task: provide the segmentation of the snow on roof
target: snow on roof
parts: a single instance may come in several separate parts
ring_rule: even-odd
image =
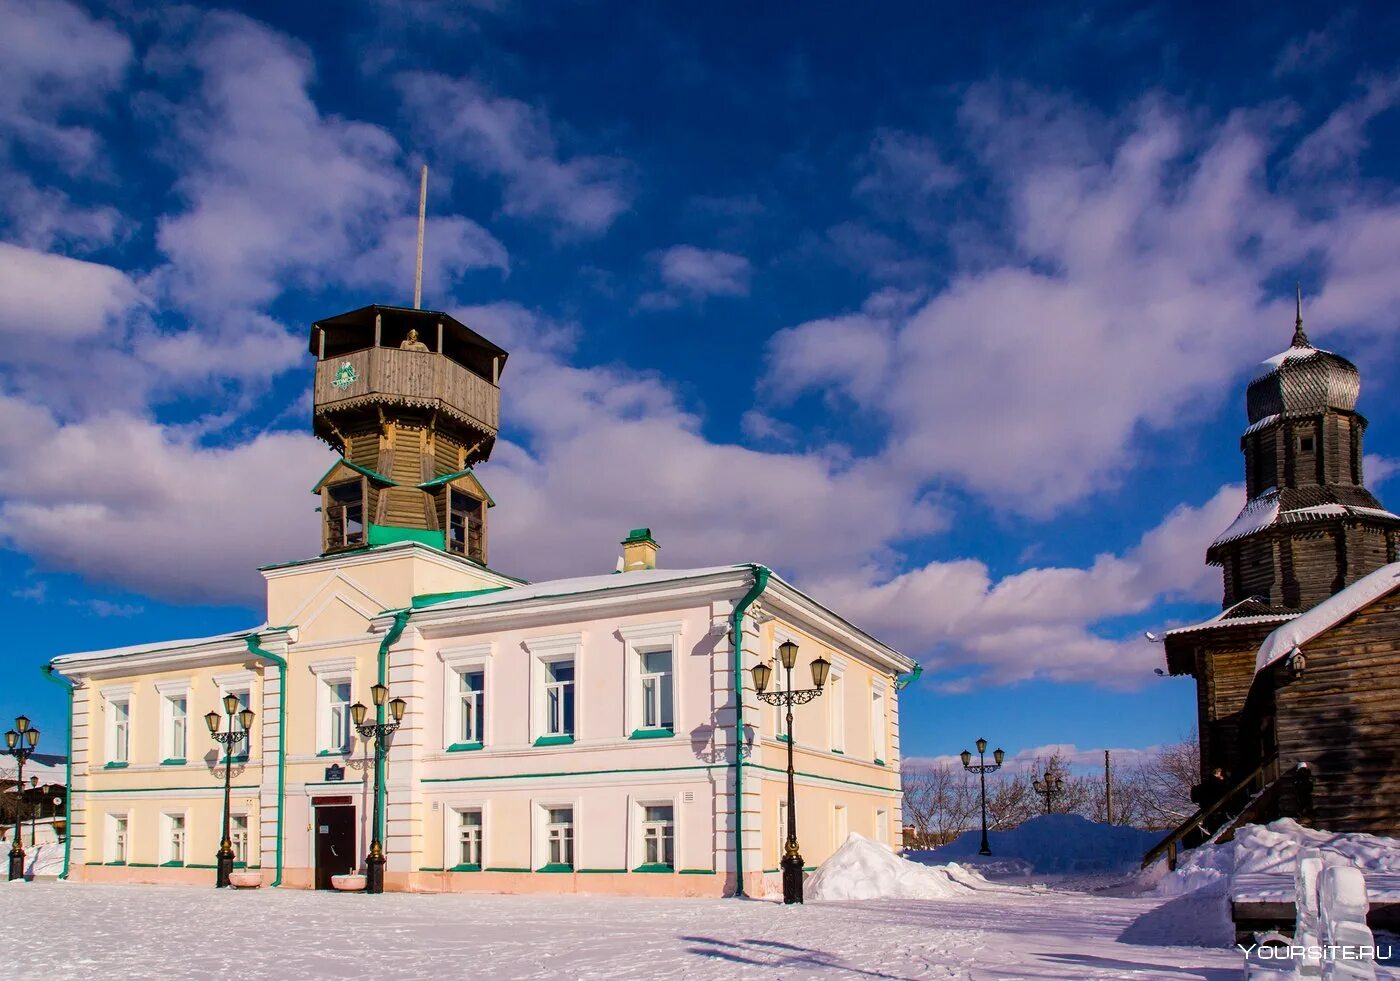
[[[1309,346],[1305,347],[1294,346],[1260,363],[1254,379],[1256,381],[1266,377],[1281,368],[1285,362],[1293,360],[1301,360],[1321,355],[1332,354],[1331,352]]]
[[[749,569],[745,564],[691,569],[654,569],[543,581],[527,585],[485,592],[432,604],[428,609],[437,610],[470,608],[618,589],[636,586],[662,584],[700,578]]]
[[[1251,425],[1244,431],[1243,435],[1248,436],[1262,429],[1279,421],[1283,417],[1276,413],[1265,416]]]
[[[1231,525],[1212,542],[1212,548],[1249,535],[1271,525],[1278,518],[1280,506],[1280,495],[1277,487],[1272,487],[1248,502]]]
[[[1365,607],[1400,587],[1400,562],[1388,564],[1366,576],[1273,631],[1260,647],[1256,659],[1256,674],[1263,669]]]
[[[1285,621],[1293,618],[1299,614],[1282,612],[1242,615],[1236,616],[1232,614],[1241,607],[1257,602],[1252,597],[1238,602],[1223,610],[1218,614],[1202,622],[1168,630],[1164,636],[1175,636],[1220,627]]]
[[[257,626],[243,630],[200,638],[173,640],[102,650],[72,653],[55,656],[50,662],[55,665],[71,664],[144,654],[156,653],[162,651],[203,646],[241,639],[268,628],[265,623]]]

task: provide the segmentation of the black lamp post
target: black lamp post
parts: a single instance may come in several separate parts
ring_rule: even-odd
[[[990,772],[995,772],[1001,768],[1005,755],[1003,750],[999,748],[994,751],[994,764],[985,764],[986,739],[980,738],[976,742],[979,761],[978,765],[971,765],[971,752],[965,749],[960,755],[963,766],[967,771],[979,774],[981,787],[981,843],[980,854],[990,856],[991,852],[988,839],[986,805],[986,786],[985,775]]]
[[[216,889],[229,886],[234,860],[230,831],[231,766],[234,746],[240,741],[248,738],[254,719],[254,712],[250,709],[237,710],[239,702],[236,695],[229,693],[221,699],[228,718],[228,731],[220,732],[221,720],[216,711],[210,711],[204,717],[212,738],[224,747],[225,778],[222,839],[216,858]],[[242,729],[234,729],[235,713]]]
[[[31,843],[37,847],[37,835],[36,831],[37,815],[41,805],[41,796],[38,790],[38,786],[39,780],[38,776],[31,776],[30,781],[31,796],[35,799],[31,808],[31,835],[30,839]]]
[[[18,765],[16,791],[21,803],[23,796],[23,767],[33,753],[40,737],[40,730],[32,727],[29,719],[22,715],[15,719],[15,727],[5,733],[5,751],[16,758]],[[25,853],[22,846],[22,810],[17,806],[15,819],[14,838],[9,855],[9,880],[23,879]]]
[[[362,738],[374,741],[374,800],[372,818],[373,826],[371,847],[366,860],[366,892],[372,894],[382,893],[385,860],[380,835],[380,813],[382,804],[380,790],[380,767],[387,738],[399,728],[406,708],[406,700],[396,697],[388,703],[392,721],[384,723],[366,723],[367,707],[358,701],[350,708],[352,720]],[[388,695],[388,688],[380,683],[371,687],[372,700],[377,709],[383,709]]]
[[[1060,775],[1052,773],[1051,769],[1047,766],[1043,780],[1037,777],[1032,781],[1035,792],[1044,798],[1045,814],[1052,813],[1052,801],[1053,795],[1063,791],[1063,780]]]
[[[811,673],[815,689],[792,690],[792,671],[797,662],[798,645],[788,640],[779,646],[779,658],[786,673],[786,690],[766,692],[773,670],[767,663],[760,662],[751,669],[754,687],[759,698],[768,704],[786,706],[786,716],[788,743],[787,762],[787,833],[784,854],[781,860],[784,898],[784,904],[799,904],[803,902],[803,863],[797,840],[795,810],[794,749],[792,706],[798,704],[805,704],[821,694],[830,669],[830,662],[819,656],[811,662]]]

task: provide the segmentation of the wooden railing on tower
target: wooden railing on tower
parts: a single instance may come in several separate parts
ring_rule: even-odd
[[[367,348],[317,362],[313,398],[317,411],[371,397],[408,404],[427,405],[439,402],[493,434],[499,429],[499,390],[497,386],[443,355],[392,348]]]

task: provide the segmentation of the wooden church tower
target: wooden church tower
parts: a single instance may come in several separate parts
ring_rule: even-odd
[[[417,540],[486,564],[488,556],[486,511],[494,503],[473,473],[473,465],[488,459],[499,427],[499,378],[508,353],[443,312],[374,305],[315,322],[311,329],[310,350],[317,358],[313,397],[315,434],[343,456],[314,488],[322,497],[323,552],[329,553],[406,540]]]

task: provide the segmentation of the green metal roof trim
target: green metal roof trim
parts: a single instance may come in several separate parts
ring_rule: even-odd
[[[629,544],[647,542],[653,544],[657,544],[652,536],[650,527],[638,527],[630,530],[627,537],[621,544]]]
[[[506,590],[512,587],[500,586],[473,590],[441,592],[416,595],[411,600],[411,609],[420,609],[440,603]]]
[[[347,460],[342,457],[329,468],[315,484],[311,492],[316,493],[337,466],[344,465],[378,482],[391,486],[399,486],[395,481],[370,469]]]
[[[415,541],[440,551],[446,551],[445,533],[440,530],[408,528],[370,523],[368,527],[368,542],[371,547],[382,546],[404,541]]]
[[[485,494],[488,506],[493,507],[497,504],[489,493],[480,479],[474,473],[472,467],[457,472],[443,475],[417,485],[419,489],[428,490],[464,476],[472,476]]]

